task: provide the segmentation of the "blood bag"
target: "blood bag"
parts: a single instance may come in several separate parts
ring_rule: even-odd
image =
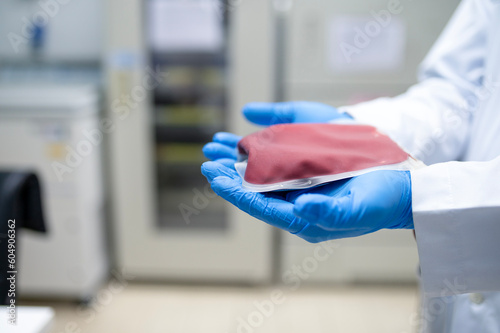
[[[386,135],[381,133],[374,126],[350,124],[285,124],[275,125],[244,137],[238,144],[239,161],[234,165],[243,180],[243,187],[254,192],[262,192],[280,190],[305,189],[325,183],[356,176],[375,170],[412,170],[425,165],[412,157]]]

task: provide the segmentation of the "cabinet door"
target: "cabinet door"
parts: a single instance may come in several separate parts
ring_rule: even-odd
[[[232,2],[209,0],[149,1],[129,0],[129,5],[123,6],[123,0],[108,0],[109,31],[108,70],[110,101],[108,112],[116,126],[111,135],[110,151],[114,215],[117,233],[116,252],[118,263],[133,275],[147,279],[234,281],[257,283],[267,281],[271,278],[272,258],[272,238],[271,229],[238,211],[215,195],[199,171],[204,158],[201,149],[215,132],[224,130],[242,133],[250,130],[239,120],[241,105],[252,100],[268,101],[272,99],[272,77],[270,69],[272,58],[270,29],[272,17],[268,2],[261,0],[227,5]],[[140,91],[146,92],[146,97],[140,98]],[[143,43],[143,36],[148,36],[147,43]]]

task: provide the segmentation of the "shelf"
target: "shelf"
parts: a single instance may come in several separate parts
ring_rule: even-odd
[[[210,89],[200,86],[187,87],[161,87],[157,88],[154,94],[154,101],[155,105],[177,105],[181,104],[186,105],[186,104],[195,105],[214,105],[222,107],[225,107],[226,101],[226,92],[221,89]]]
[[[215,66],[223,68],[227,66],[227,58],[224,52],[214,53],[165,53],[153,52],[152,58],[153,64],[163,66],[168,66],[173,65],[178,66],[180,65],[194,67],[198,67]]]
[[[156,143],[207,143],[211,141],[214,134],[224,130],[224,126],[179,126],[159,125],[155,125],[156,139]]]
[[[203,154],[202,149],[205,143],[184,143],[174,142],[172,143],[158,144],[156,150],[157,154],[156,157],[158,162],[162,164],[167,164],[171,166],[175,164],[189,165],[190,164],[196,164],[200,165],[202,163],[206,160]]]
[[[170,106],[158,106],[155,110],[155,117],[157,126],[184,127],[188,126],[195,127],[220,128],[220,124],[224,122],[224,110],[221,108],[209,106],[172,105]]]

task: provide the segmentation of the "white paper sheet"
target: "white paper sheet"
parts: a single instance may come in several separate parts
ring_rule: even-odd
[[[404,23],[400,18],[393,16],[388,24],[381,25],[374,17],[368,16],[342,16],[333,18],[327,25],[328,51],[328,62],[331,69],[336,72],[391,71],[399,69],[404,65],[406,41],[406,28]]]
[[[222,19],[219,2],[215,0],[150,0],[149,5],[149,15],[148,19],[150,38],[153,50],[163,52],[217,52],[223,46],[223,34]]]

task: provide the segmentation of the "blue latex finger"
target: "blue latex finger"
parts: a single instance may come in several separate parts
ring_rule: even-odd
[[[212,181],[211,185],[214,192],[240,209],[254,217],[274,226],[292,233],[296,233],[304,228],[305,222],[296,217],[293,213],[293,205],[286,201],[274,198],[266,197],[263,193],[250,192],[243,189],[240,182],[229,177],[217,177]]]
[[[231,133],[225,132],[217,132],[213,137],[213,141],[219,143],[226,145],[230,147],[236,148],[236,147],[238,143],[241,139],[241,137]]]
[[[337,197],[331,197],[319,194],[305,194],[297,199],[294,206],[294,214],[327,231],[354,231],[354,234],[363,233],[369,230],[366,226],[360,227],[357,222],[358,211],[353,210],[352,196],[349,195]]]
[[[294,115],[291,108],[289,103],[249,103],[243,108],[242,112],[245,117],[250,121],[258,125],[268,126],[271,125],[285,123],[291,123],[294,119]]]
[[[347,238],[351,237],[355,237],[361,235],[357,230],[338,230],[332,231],[326,230],[317,225],[314,224],[310,222],[300,231],[296,235],[301,238],[311,243],[317,243],[326,241],[330,240]]]
[[[214,142],[210,142],[204,146],[202,150],[204,154],[208,159],[212,160],[216,160],[226,158],[237,160],[237,153],[235,148],[219,143]]]
[[[294,213],[298,216],[311,221],[317,221],[324,218],[331,219],[332,224],[335,224],[333,220],[337,221],[338,220],[344,219],[343,216],[350,213],[349,208],[341,206],[337,203],[337,199],[327,196],[319,194],[304,194],[296,199],[294,207]]]
[[[329,196],[334,196],[345,190],[344,189],[349,179],[343,179],[311,188],[302,190],[295,190],[287,192],[286,196],[286,200],[293,203],[295,202],[297,198],[305,194],[321,194]]]
[[[218,159],[214,161],[218,163],[219,163],[230,169],[235,170],[235,166],[234,165],[236,161],[237,160],[225,158],[223,159]]]
[[[342,238],[342,236],[336,237],[332,237],[331,233],[326,231],[320,227],[310,223],[307,223],[303,229],[294,234],[295,235],[311,243],[317,243],[334,239],[338,238]]]
[[[217,177],[223,176],[231,178],[235,180],[241,179],[234,169],[232,169],[218,162],[209,161],[202,164],[201,169],[202,174],[206,177],[209,182],[211,182]]]

